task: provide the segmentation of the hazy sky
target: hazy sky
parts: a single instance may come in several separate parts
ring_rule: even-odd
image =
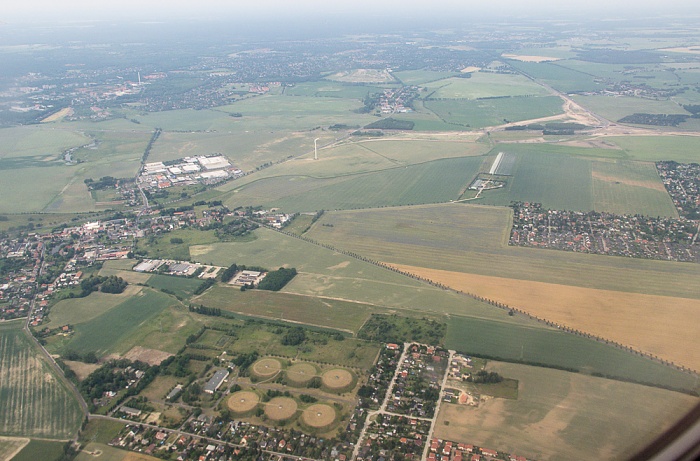
[[[16,0],[5,2],[0,11],[0,21],[54,20],[74,20],[120,18],[150,20],[168,19],[177,17],[218,18],[225,16],[278,19],[287,17],[352,15],[352,16],[393,14],[412,17],[428,17],[432,16],[451,17],[474,14],[504,15],[535,13],[539,15],[566,12],[584,11],[602,16],[633,16],[637,13],[647,14],[650,10],[655,9],[665,12],[677,12],[687,8],[696,13],[700,11],[697,0],[673,0],[662,2],[655,0],[630,0],[624,1],[604,0],[443,0],[217,0]]]

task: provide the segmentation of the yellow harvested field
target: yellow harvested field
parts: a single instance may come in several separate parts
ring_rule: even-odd
[[[502,57],[513,59],[525,62],[534,62],[536,63],[557,61],[561,59],[561,58],[542,56],[519,55],[511,54],[503,54]]]
[[[541,318],[626,345],[695,370],[700,370],[700,350],[697,346],[697,339],[700,334],[700,328],[695,320],[700,314],[700,300],[587,288],[432,269],[402,265],[392,265],[399,269],[443,284],[452,288],[494,300],[522,310]]]
[[[47,123],[57,121],[62,119],[67,116],[72,115],[73,115],[74,111],[72,108],[68,107],[60,110],[57,112],[41,120],[41,123]]]
[[[477,72],[481,70],[481,68],[473,66],[469,66],[469,67],[464,68],[459,72],[464,73],[468,73]]]

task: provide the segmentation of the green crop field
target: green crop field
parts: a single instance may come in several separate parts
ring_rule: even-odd
[[[60,350],[95,351],[99,357],[111,352],[124,353],[137,343],[131,344],[129,340],[131,336],[135,334],[139,328],[150,322],[167,307],[176,303],[173,298],[159,292],[145,288],[139,293],[129,297],[119,304],[88,320],[75,325],[75,333],[71,338],[60,345]]]
[[[484,207],[459,204],[446,204],[376,210],[360,210],[326,213],[306,236],[380,261],[453,271],[592,288],[700,299],[700,286],[695,282],[700,276],[700,265],[593,255],[508,246],[511,210],[503,207]],[[332,223],[333,227],[321,226],[325,223]]]
[[[27,446],[15,456],[12,459],[12,461],[34,461],[38,460],[47,461],[58,460],[64,453],[64,447],[66,442],[59,442],[43,440],[31,440]]]
[[[286,293],[280,293],[256,290],[241,292],[238,287],[230,286],[218,286],[209,290],[203,295],[194,299],[193,303],[246,315],[275,319],[281,319],[296,322],[345,330],[353,333],[357,332],[370,313],[376,310],[367,305],[331,299],[323,299]]]
[[[340,98],[349,99],[356,99],[361,100],[369,94],[380,93],[385,89],[377,86],[369,85],[344,85],[340,83],[332,81],[325,80],[318,82],[304,82],[296,83],[294,86],[285,88],[284,95],[289,96],[318,97]]]
[[[2,385],[0,396],[0,435],[20,435],[26,437],[37,437],[55,439],[66,439],[72,437],[79,427],[83,417],[79,404],[63,383],[59,381],[50,367],[35,349],[31,341],[21,329],[21,323],[15,322],[0,327],[0,381]]]
[[[465,100],[461,99],[445,100],[429,100],[424,102],[425,107],[432,111],[447,123],[464,128],[468,127],[475,128],[499,125],[504,123],[515,122],[562,114],[562,100],[554,96],[547,96],[543,97],[513,97],[489,99]]]
[[[62,160],[63,151],[72,147],[77,147],[89,143],[90,139],[82,133],[43,126],[25,126],[27,127],[0,128],[0,159],[5,159],[17,157],[39,157],[46,161],[54,159]]]
[[[594,210],[631,215],[638,213],[649,216],[660,216],[678,218],[676,209],[670,197],[664,187],[653,163],[621,161],[613,162],[592,162]]]
[[[607,155],[611,157],[624,155],[624,151],[612,149],[581,149],[552,146],[541,148],[534,146],[501,145],[497,151],[516,154],[517,158],[513,173],[504,188],[485,192],[475,203],[490,205],[507,205],[514,201],[530,201],[542,203],[545,208],[584,211],[592,210],[633,214],[637,213],[655,216],[675,216],[675,210],[653,164],[618,160],[598,159],[597,156]],[[586,158],[586,154],[591,154],[591,158]]]
[[[630,97],[615,97],[595,95],[591,96],[582,96],[576,95],[571,98],[586,108],[614,122],[626,116],[636,113],[661,114],[680,114],[691,115],[679,105],[673,101],[663,100],[659,101]],[[669,127],[657,127],[649,125],[645,125],[645,127],[661,129],[666,129]]]
[[[518,400],[492,399],[477,406],[442,404],[436,427],[435,437],[494,448],[507,453],[514,453],[532,459],[548,460],[563,459],[627,459],[670,426],[697,402],[697,398],[670,391],[560,371],[507,363],[489,362],[487,369],[519,381]]]
[[[453,77],[457,74],[453,72],[442,72],[426,70],[405,70],[407,71],[394,72],[392,75],[399,80],[405,85],[421,85]]]
[[[214,132],[181,133],[163,132],[154,145],[148,161],[163,161],[179,159],[188,156],[220,153],[228,157],[235,166],[245,171],[250,171],[263,164],[270,162],[275,162],[286,158],[290,155],[299,155],[313,151],[313,142],[314,138],[320,138],[319,143],[323,145],[334,140],[331,132],[309,132],[271,131],[264,126],[264,122],[260,120],[254,125],[246,119],[227,129]]]
[[[515,75],[479,72],[472,74],[471,78],[449,78],[427,84],[428,91],[427,98],[436,99],[471,99],[510,96],[543,95],[548,94],[547,90],[523,76]]]
[[[437,288],[396,273],[318,246],[265,229],[257,229],[258,238],[253,242],[225,243],[192,248],[194,258],[203,262],[212,261],[217,264],[227,266],[234,262],[238,264],[255,265],[271,268],[283,266],[297,268],[299,274],[284,288],[284,292],[310,297],[320,297],[320,304],[328,301],[323,298],[338,299],[359,302],[353,307],[367,312],[377,310],[405,310],[409,316],[427,313],[440,315],[446,313],[467,315],[483,318],[517,322],[523,321],[507,316],[505,312],[464,296]],[[308,318],[313,317],[313,307],[319,304],[308,297],[306,310],[298,312]],[[204,293],[203,299],[220,292],[224,304],[228,287],[219,287]],[[434,235],[434,231],[420,231],[420,240]],[[270,313],[287,316],[287,312],[270,307]],[[331,319],[332,326],[338,327],[337,321]],[[432,220],[430,216],[422,214],[426,221]],[[493,230],[484,223],[485,232]],[[483,215],[478,220],[490,220]],[[252,306],[249,313],[256,316]],[[330,230],[329,226],[320,228],[324,230]],[[325,304],[323,310],[330,312]],[[437,219],[438,212],[431,217]],[[335,223],[333,219],[326,223]],[[248,292],[240,294],[248,296]]]
[[[142,239],[137,242],[136,249],[140,251],[146,251],[150,258],[163,259],[183,260],[186,261],[190,259],[189,247],[192,245],[197,245],[213,243],[220,240],[214,235],[214,231],[204,231],[193,228],[191,229],[179,229],[159,236],[148,239]],[[182,239],[183,243],[175,244],[170,241],[176,238]]]
[[[126,302],[135,296],[140,296],[144,293],[142,288],[131,284],[122,294],[110,294],[99,292],[95,292],[84,298],[73,298],[62,300],[57,303],[51,308],[49,316],[49,323],[44,325],[49,328],[57,328],[68,324],[73,325],[88,322],[104,314],[122,303]]]
[[[620,147],[624,152],[628,158],[636,160],[647,161],[652,161],[672,160],[684,163],[696,163],[700,162],[700,137],[692,136],[626,136],[624,137],[607,137],[606,140]]]
[[[503,146],[498,150],[507,153],[514,153],[517,158],[512,174],[504,188],[486,192],[478,199],[477,203],[489,205],[507,205],[514,201],[529,201],[541,203],[546,208],[566,210],[588,211],[593,209],[593,197],[591,173],[591,161],[581,158],[541,152],[534,153],[530,152],[524,154],[519,147]]]
[[[177,296],[185,298],[189,298],[193,293],[203,282],[203,280],[196,278],[192,279],[181,277],[155,274],[150,276],[146,284],[151,287],[161,291],[166,290],[173,293]]]
[[[345,209],[442,202],[458,198],[461,190],[472,180],[483,160],[478,157],[461,158],[440,160],[418,165],[411,165],[378,172],[321,180],[297,176],[265,179],[243,186],[227,199],[225,203],[230,207],[245,205],[261,205],[279,207],[288,212],[313,211],[323,209]]]
[[[555,63],[537,63],[509,60],[508,63],[512,66],[526,74],[536,79],[544,82],[556,89],[565,93],[587,91],[596,91],[601,89],[605,86],[594,82],[594,76],[586,73],[564,67]]]
[[[80,133],[62,129],[44,127],[33,129],[0,129],[0,137],[15,135],[17,139],[8,143],[15,151],[0,152],[0,194],[6,198],[0,211],[17,212],[43,211],[68,213],[95,210],[95,204],[84,183],[85,178],[95,179],[108,175],[116,177],[133,177],[138,168],[141,156],[150,137],[148,133],[86,131]],[[88,145],[95,141],[91,147],[77,149],[72,155],[73,164],[66,164],[62,154],[65,149]]]
[[[575,370],[589,374],[596,373],[624,380],[689,391],[698,390],[697,385],[693,376],[671,368],[651,360],[594,340],[585,338],[553,329],[546,329],[502,324],[476,319],[470,319],[453,316],[448,323],[447,334],[445,342],[447,348],[474,355],[491,357],[511,361],[519,361]]]

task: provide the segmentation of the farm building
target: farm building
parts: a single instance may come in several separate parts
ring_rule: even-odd
[[[229,371],[225,369],[220,369],[222,370],[218,370],[206,384],[204,387],[204,392],[211,394],[217,391],[223,382],[229,375]]]

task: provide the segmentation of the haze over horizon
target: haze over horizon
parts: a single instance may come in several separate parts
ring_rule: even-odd
[[[404,1],[393,0],[377,2],[366,0],[326,2],[322,3],[315,0],[298,0],[294,2],[279,0],[264,0],[253,2],[228,2],[221,0],[204,0],[196,2],[176,0],[170,2],[126,0],[121,2],[107,3],[84,0],[69,0],[58,3],[46,0],[31,0],[15,3],[0,12],[0,22],[47,22],[113,20],[135,20],[156,22],[165,20],[200,19],[229,19],[242,23],[261,20],[276,21],[305,21],[310,28],[312,20],[331,21],[341,19],[366,20],[395,18],[433,20],[457,22],[482,17],[493,19],[521,16],[530,17],[570,17],[575,19],[578,14],[599,19],[644,17],[655,14],[700,14],[700,5],[691,0],[678,0],[661,3],[650,0],[639,0],[632,5],[628,2],[612,2],[600,0],[566,2],[556,4],[543,0],[535,0],[525,3],[514,0],[498,0],[486,3],[473,1],[439,0],[427,3],[414,0]]]

